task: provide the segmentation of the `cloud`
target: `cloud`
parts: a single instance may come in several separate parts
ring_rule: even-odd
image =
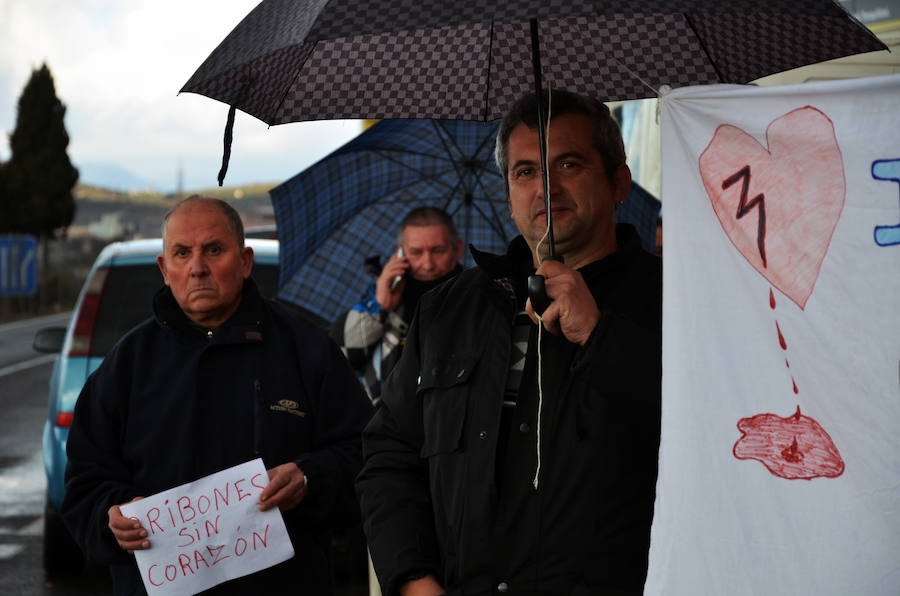
[[[16,103],[32,71],[45,61],[53,74],[58,96],[67,107],[66,125],[70,138],[69,154],[74,163],[113,163],[167,191],[175,187],[178,168],[182,168],[186,188],[213,185],[220,163],[227,106],[199,95],[177,93],[193,72],[240,20],[257,4],[251,0],[81,0],[72,3],[55,0],[0,0],[0,129],[11,132],[15,126]],[[354,121],[295,123],[272,128],[239,111],[235,126],[233,152],[226,185],[283,180],[335,149],[358,133],[361,125]],[[9,159],[8,141],[4,137],[0,143],[0,160]]]

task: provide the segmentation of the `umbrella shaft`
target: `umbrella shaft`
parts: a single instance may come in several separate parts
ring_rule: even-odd
[[[538,24],[537,19],[530,19],[532,51],[532,58],[538,114],[538,121],[539,145],[541,164],[541,172],[544,196],[547,231],[548,257],[555,258],[555,244],[552,223],[551,200],[549,188],[549,179],[547,159],[547,147],[545,125],[545,118],[544,97],[542,91],[542,75],[539,44]]]

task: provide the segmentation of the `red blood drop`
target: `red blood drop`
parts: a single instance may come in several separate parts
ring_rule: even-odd
[[[785,460],[792,463],[797,463],[803,460],[803,453],[799,451],[797,440],[795,436],[792,445],[781,452]]]
[[[770,294],[769,301],[770,307],[774,310],[776,306],[776,303],[772,289],[770,287]]]
[[[778,335],[779,343],[782,349],[785,350],[787,349],[787,345],[785,340],[780,329],[778,322],[776,320],[776,327]]]

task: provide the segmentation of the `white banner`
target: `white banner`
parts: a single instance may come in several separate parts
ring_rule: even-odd
[[[150,549],[134,551],[146,591],[150,596],[195,594],[225,581],[253,573],[291,558],[294,552],[280,511],[276,508],[262,512],[258,510],[259,495],[268,483],[268,476],[261,459],[256,459],[137,501],[121,506],[122,515],[139,520],[148,534]]]
[[[658,490],[646,594],[900,595],[900,75],[884,77],[777,87],[715,86],[678,89],[662,97],[662,193],[665,213],[663,418]]]

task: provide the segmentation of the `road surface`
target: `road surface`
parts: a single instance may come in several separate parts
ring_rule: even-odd
[[[46,486],[41,455],[41,434],[47,406],[47,392],[54,356],[33,352],[32,342],[35,331],[41,327],[66,325],[70,313],[55,315],[0,325],[0,596],[103,596],[111,593],[111,587],[104,569],[92,567],[79,577],[51,580],[46,577],[41,562],[42,548],[43,514]]]

